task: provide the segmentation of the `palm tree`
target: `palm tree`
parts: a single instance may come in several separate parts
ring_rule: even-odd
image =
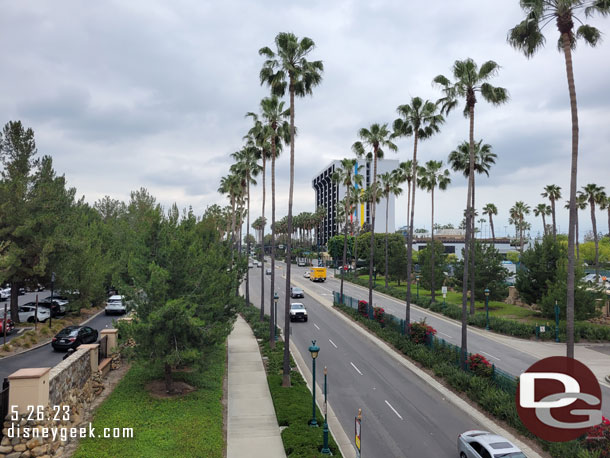
[[[555,202],[561,198],[561,187],[556,185],[553,184],[545,186],[544,191],[541,196],[549,199],[551,203],[551,209],[553,229],[553,236],[556,241],[556,233],[557,235],[556,226],[556,221]]]
[[[608,236],[610,239],[610,195],[607,195],[605,199],[600,203],[600,209],[603,210],[607,210],[608,216]]]
[[[484,208],[483,206],[482,213],[488,216],[489,218],[490,226],[492,237],[492,243],[495,248],[495,234],[493,222],[493,216],[496,216],[498,213],[497,207],[492,203],[487,203]]]
[[[245,177],[246,183],[246,191],[245,196],[247,200],[247,219],[246,223],[247,233],[247,256],[250,255],[250,203],[250,184],[257,185],[257,181],[253,178],[261,174],[262,168],[258,163],[258,152],[256,147],[252,145],[243,148],[238,152],[233,153],[231,157],[237,162],[231,166],[231,170]],[[246,271],[246,295],[245,293],[246,306],[250,306],[249,287],[249,268]]]
[[[288,226],[288,232],[292,234],[292,213],[294,182],[294,177],[295,101],[295,96],[302,97],[312,94],[315,86],[319,85],[322,79],[323,65],[322,61],[308,61],[307,57],[315,47],[315,42],[306,36],[300,40],[293,34],[282,32],[275,37],[276,53],[268,47],[261,48],[258,53],[267,59],[260,72],[260,78],[261,84],[267,84],[275,95],[283,97],[288,88],[290,103],[290,179],[287,222]],[[291,243],[289,238],[286,249],[286,276],[284,349],[283,376],[282,386],[290,387],[290,362],[289,343],[290,315]]]
[[[362,186],[362,175],[358,173],[360,168],[356,159],[346,159],[341,160],[341,166],[336,169],[332,176],[332,180],[341,186],[345,186],[346,191],[344,213],[345,220],[344,229],[344,240],[341,276],[340,293],[341,303],[343,303],[344,280],[345,270],[347,263],[347,241],[349,221],[349,216],[352,212],[351,211],[352,204],[351,199],[351,191],[354,185]]]
[[[590,208],[592,225],[595,247],[595,263],[596,281],[599,274],[599,242],[596,221],[595,208],[596,204],[601,205],[605,202],[606,196],[603,186],[599,186],[591,183],[583,187],[582,191],[588,202]]]
[[[354,272],[357,268],[358,258],[358,238],[360,234],[361,230],[360,222],[356,221],[354,229],[354,254],[353,252],[354,260]],[[352,202],[355,209],[360,205],[365,203],[362,187],[355,187],[352,191]]]
[[[386,198],[385,232],[385,288],[388,288],[389,261],[388,254],[388,230],[389,208],[389,200],[392,193],[397,196],[402,193],[402,189],[399,187],[401,176],[397,171],[400,169],[396,169],[391,172],[386,172],[380,175],[381,183],[381,195]]]
[[[463,112],[469,119],[469,181],[467,193],[467,208],[464,259],[463,287],[462,296],[462,327],[461,364],[465,366],[467,351],[467,312],[468,270],[469,252],[467,248],[473,243],[471,239],[473,214],[474,208],[471,201],[474,188],[475,145],[474,136],[474,109],[477,101],[476,96],[477,91],[482,95],[483,99],[495,105],[499,105],[508,101],[508,93],[505,88],[491,86],[487,81],[498,73],[499,65],[493,61],[488,61],[482,64],[480,69],[472,59],[469,58],[463,61],[455,61],[452,71],[456,82],[452,83],[449,79],[442,75],[435,77],[433,82],[441,86],[445,96],[438,101],[442,104],[442,110],[446,115],[457,106],[458,98],[463,98],[467,101]]]
[[[539,203],[533,210],[534,215],[537,216],[541,216],[543,224],[543,235],[545,236],[547,235],[546,216],[551,215],[552,211],[551,207],[548,205],[544,203]]]
[[[386,147],[393,151],[397,151],[397,147],[391,140],[391,136],[386,124],[380,125],[375,123],[368,129],[364,128],[360,129],[359,134],[361,141],[357,141],[352,145],[352,149],[358,157],[366,156],[367,160],[373,162],[373,177],[371,185],[369,186],[372,197],[369,201],[371,220],[371,239],[369,269],[369,303],[372,308],[373,304],[373,276],[374,250],[375,218],[376,200],[375,196],[378,191],[377,184],[377,163],[379,158],[383,158],[383,148]],[[365,151],[368,149],[372,149],[372,151]]]
[[[412,242],[413,244],[415,193],[417,182],[417,154],[419,141],[427,139],[440,131],[440,126],[444,123],[445,119],[439,111],[437,104],[427,100],[425,101],[418,97],[412,97],[410,104],[400,105],[396,110],[401,117],[393,122],[394,137],[409,136],[414,136],[413,157],[411,162],[412,172],[412,183],[409,191],[411,198],[410,209],[409,207],[410,215],[407,220],[409,234],[407,240],[407,281],[406,304],[405,327],[408,331],[410,325],[412,266]]]
[[[242,191],[241,184],[241,177],[233,173],[221,178],[220,186],[217,191],[222,194],[226,194],[229,198],[231,207],[231,226],[230,230],[231,236],[231,251],[232,261],[234,258],[234,253],[236,238],[235,239],[236,217],[236,203]]]
[[[554,19],[560,35],[558,44],[564,55],[570,100],[572,127],[572,151],[570,185],[570,209],[568,239],[568,259],[566,315],[567,323],[567,356],[573,359],[574,355],[574,249],[577,212],[576,203],[578,144],[579,130],[576,94],[572,61],[572,51],[575,47],[578,38],[583,38],[585,42],[593,47],[599,42],[602,33],[594,27],[583,23],[575,14],[583,7],[586,18],[597,12],[603,16],[610,14],[610,2],[603,0],[529,0],[520,2],[522,8],[526,14],[526,18],[508,32],[508,42],[517,49],[522,51],[528,58],[533,56],[537,50],[543,46],[545,41],[541,29]],[[574,34],[574,20],[581,24]]]
[[[483,139],[474,144],[474,171],[479,174],[484,174],[489,177],[489,172],[497,157],[492,151],[491,145],[487,144],[482,144]],[[464,141],[453,151],[449,155],[448,161],[454,171],[461,171],[466,178],[469,178],[470,162],[470,146],[468,142]],[[475,291],[475,269],[474,234],[474,220],[475,214],[471,219],[471,228],[473,236],[470,246],[470,291]],[[474,316],[475,310],[475,305],[474,294],[470,294],[470,314]],[[473,177],[472,184],[472,201],[471,199],[472,208],[475,209],[475,180]]]
[[[410,222],[409,218],[410,214],[409,209],[410,211],[411,189],[411,184],[413,180],[413,164],[412,160],[408,160],[399,164],[399,168],[395,170],[396,174],[400,175],[400,178],[397,178],[400,183],[407,181],[407,223],[406,227],[408,232],[410,226]]]
[[[587,208],[588,200],[586,195],[582,192],[578,191],[576,195],[576,205],[577,211],[576,218],[575,237],[576,259],[580,261],[579,246],[579,217],[578,210],[584,210]],[[571,202],[567,201],[564,206],[565,209],[570,210],[570,203]]]
[[[442,170],[443,162],[431,160],[427,162],[421,170],[421,175],[418,181],[419,187],[431,193],[431,204],[432,208],[431,213],[431,267],[431,301],[435,303],[435,270],[434,272],[435,260],[434,231],[434,193],[436,186],[441,190],[446,190],[447,187],[451,182],[449,169]]]
[[[520,246],[520,254],[523,255],[524,245],[524,231],[527,227],[525,220],[525,215],[530,214],[530,206],[522,201],[518,201],[510,210],[511,217],[515,223],[517,229],[519,234]]]

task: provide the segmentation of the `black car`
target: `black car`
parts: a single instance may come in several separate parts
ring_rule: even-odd
[[[298,287],[291,287],[290,292],[291,299],[292,298],[304,298],[304,293],[302,289]]]
[[[54,350],[67,350],[70,348],[75,349],[82,344],[96,343],[98,336],[98,331],[88,326],[68,326],[61,330],[52,340],[52,346]]]

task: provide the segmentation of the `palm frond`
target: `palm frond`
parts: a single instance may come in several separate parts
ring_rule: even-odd
[[[601,32],[596,28],[592,26],[586,25],[588,24],[584,24],[579,27],[576,34],[577,38],[583,38],[586,43],[593,47],[595,47],[601,40]]]

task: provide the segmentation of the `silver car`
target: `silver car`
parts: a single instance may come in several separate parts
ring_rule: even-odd
[[[457,441],[458,451],[461,458],[527,458],[519,448],[503,437],[486,431],[473,430],[467,431],[459,435]]]

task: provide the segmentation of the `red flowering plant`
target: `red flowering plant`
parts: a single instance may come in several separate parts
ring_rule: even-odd
[[[493,370],[491,363],[482,355],[477,353],[469,356],[467,360],[468,367],[470,371],[477,375],[485,377],[491,377]]]
[[[364,300],[359,300],[358,303],[358,312],[363,316],[368,317],[368,302]]]
[[[384,308],[380,307],[374,307],[374,320],[380,323],[382,327],[385,325],[385,312]]]
[[[602,423],[590,429],[587,433],[584,439],[584,447],[590,451],[595,451],[599,453],[598,458],[610,458],[610,420],[602,416]]]
[[[427,343],[428,339],[435,335],[437,331],[429,325],[427,325],[425,319],[419,322],[409,323],[409,333],[413,342],[418,343]]]

